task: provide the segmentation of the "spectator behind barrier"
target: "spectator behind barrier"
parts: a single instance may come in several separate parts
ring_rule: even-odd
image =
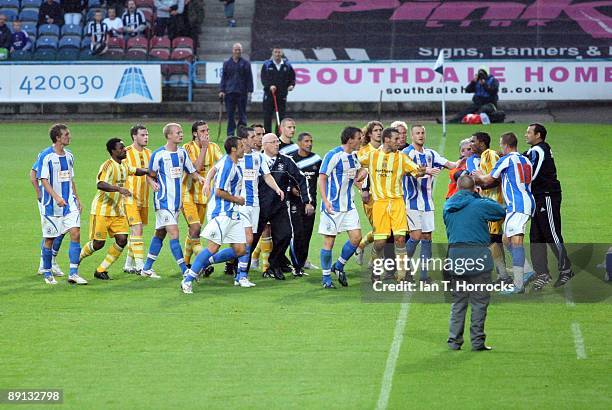
[[[19,50],[26,51],[30,50],[32,47],[32,43],[27,32],[21,30],[21,21],[15,20],[13,23],[13,34],[11,35],[11,39],[10,52],[19,51]]]
[[[122,15],[122,21],[124,28],[124,33],[126,37],[134,37],[142,34],[147,27],[145,18],[143,13],[139,10],[137,10],[134,0],[129,0],[127,3],[127,8]]]
[[[7,18],[4,14],[0,14],[0,60],[6,60],[8,57],[8,51],[10,47],[11,43],[11,34],[10,30],[6,24]]]
[[[61,7],[64,13],[64,23],[67,24],[80,25],[82,18],[82,13],[84,9],[85,5],[83,4],[83,0],[61,0]]]
[[[103,20],[103,22],[108,28],[110,35],[114,37],[118,37],[122,35],[124,31],[123,23],[121,19],[117,18],[116,11],[114,8],[108,8],[108,17]]]
[[[38,21],[38,25],[49,24],[54,24],[59,26],[63,25],[63,13],[61,7],[59,3],[54,2],[54,0],[47,0],[41,4],[39,10]]]
[[[91,38],[91,42],[90,47],[92,55],[99,55],[104,54],[107,50],[108,31],[108,27],[102,20],[102,11],[96,11],[94,15],[94,20],[89,22],[87,29],[87,33]]]
[[[185,4],[184,0],[155,0],[155,4],[157,15],[155,30],[155,36],[164,36],[167,29],[168,36],[172,39],[182,34],[185,29],[185,22],[183,16],[184,8]]]

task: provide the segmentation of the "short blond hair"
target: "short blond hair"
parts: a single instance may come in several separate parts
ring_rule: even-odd
[[[173,127],[174,128],[181,128],[181,125],[177,123],[167,123],[163,128],[163,133],[165,138],[167,139]]]
[[[404,129],[408,130],[408,126],[407,126],[406,122],[400,121],[402,120],[399,120],[392,122],[390,126],[392,128],[396,128],[400,126],[404,127]]]

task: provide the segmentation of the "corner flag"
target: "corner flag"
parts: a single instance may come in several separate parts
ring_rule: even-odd
[[[444,52],[442,51],[440,51],[436,62],[434,66],[434,71],[438,72],[438,73],[443,75],[444,57]]]

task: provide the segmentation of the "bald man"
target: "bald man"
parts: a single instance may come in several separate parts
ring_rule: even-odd
[[[220,87],[219,98],[223,101],[225,98],[225,104],[228,117],[227,133],[228,137],[234,135],[237,126],[242,125],[247,126],[247,121],[246,108],[249,97],[253,90],[253,80],[250,62],[241,57],[242,49],[241,43],[235,43],[232,48],[232,56],[228,60],[224,62]],[[235,114],[236,108],[238,111],[238,124],[235,120]]]
[[[279,153],[279,141],[277,136],[271,132],[263,136],[263,159],[266,163],[275,182],[285,194],[285,200],[280,201],[277,194],[265,182],[262,176],[259,177],[259,196],[260,210],[258,226],[262,227],[269,223],[271,224],[272,238],[274,245],[269,257],[270,268],[262,274],[265,277],[284,281],[285,277],[282,268],[286,259],[284,256],[293,235],[293,228],[287,196],[291,187],[298,187],[300,200],[306,214],[311,216],[314,212],[313,200],[309,193],[306,178],[291,158]],[[254,233],[253,248],[256,246],[261,236],[261,232]]]
[[[471,304],[471,314],[470,337],[473,351],[485,351],[492,349],[485,345],[485,338],[484,327],[490,296],[489,291],[485,290],[468,291],[457,284],[491,284],[491,272],[493,268],[493,260],[489,247],[490,240],[489,235],[488,223],[505,218],[505,209],[494,200],[482,197],[476,193],[475,182],[471,176],[465,175],[458,179],[457,184],[459,191],[445,202],[443,218],[446,226],[449,246],[448,257],[453,263],[454,269],[450,271],[452,302],[448,345],[451,350],[460,350],[463,343],[463,335],[467,306]],[[472,270],[466,267],[473,266]]]

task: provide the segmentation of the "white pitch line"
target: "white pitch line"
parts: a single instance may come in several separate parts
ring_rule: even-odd
[[[576,354],[578,360],[583,360],[588,358],[586,353],[584,340],[582,334],[579,323],[573,321],[571,328],[573,334]]]
[[[407,302],[401,304],[401,308],[396,321],[393,340],[391,346],[384,371],[380,393],[376,408],[378,410],[383,410],[387,408],[392,386],[393,378],[397,361],[399,357],[399,353],[403,340],[410,304]],[[444,154],[446,139],[443,135],[438,148],[438,153]],[[435,194],[435,190],[439,184],[434,184],[434,196]]]
[[[396,321],[393,340],[391,346],[387,359],[379,397],[376,408],[378,410],[383,410],[387,408],[388,403],[392,387],[393,377],[401,346],[402,343],[410,305],[409,303],[402,303],[401,308]]]

